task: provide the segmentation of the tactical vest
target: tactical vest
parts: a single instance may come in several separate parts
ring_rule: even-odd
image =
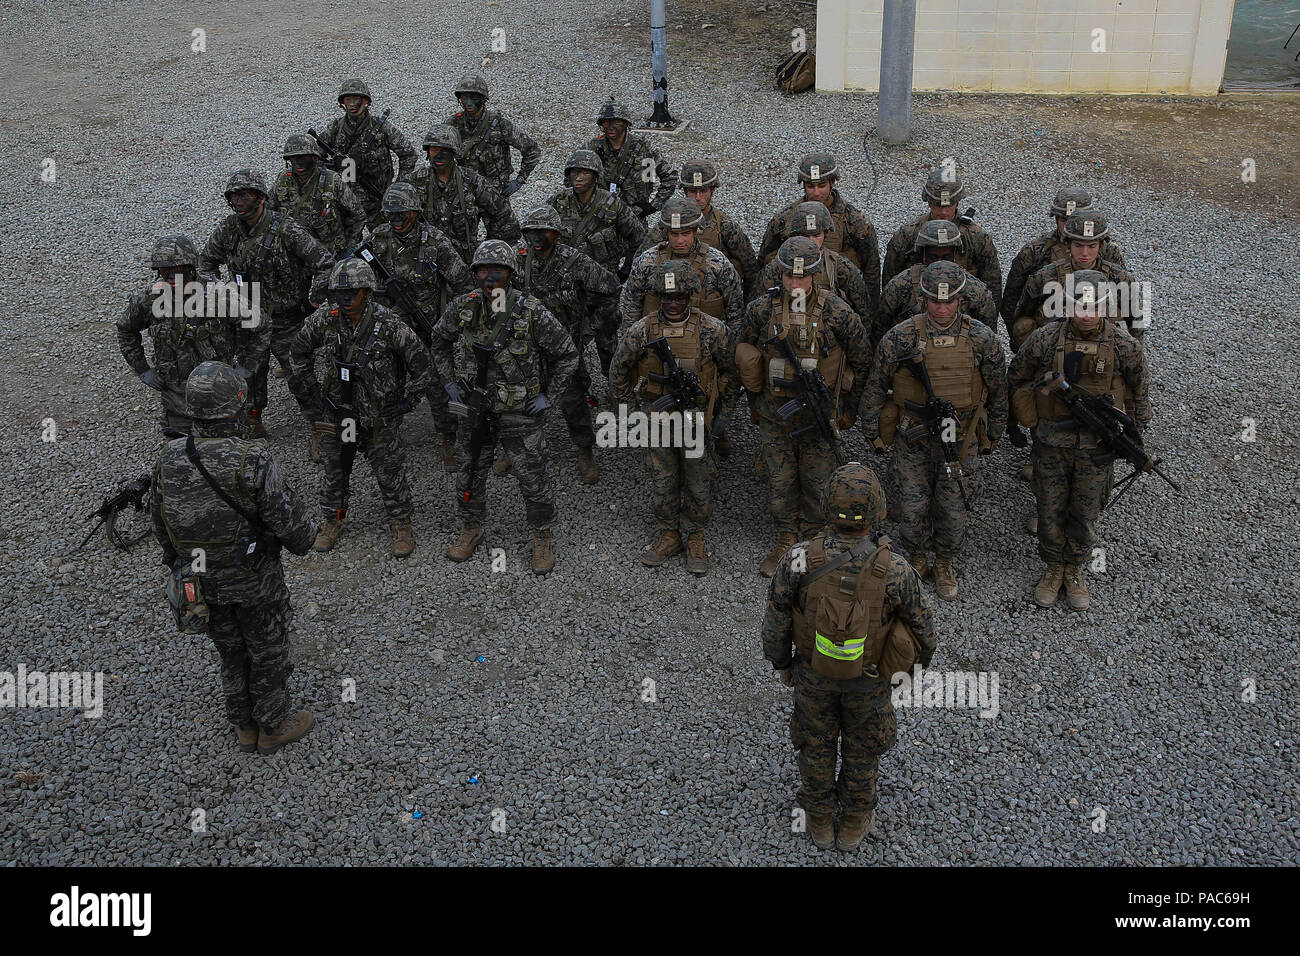
[[[272,211],[264,206],[259,226],[266,217],[270,217],[264,231],[255,235],[245,235],[236,223],[239,239],[228,264],[233,276],[240,276],[244,282],[261,282],[260,301],[262,308],[274,310],[293,306],[307,290],[295,288],[295,277],[266,269],[266,263],[283,244],[282,239],[286,215],[279,211]]]
[[[572,332],[576,332],[583,318],[585,298],[582,291],[569,280],[571,263],[578,254],[572,247],[562,247],[557,243],[549,259],[544,262],[538,260],[532,249],[526,246],[518,251],[518,260],[521,266],[517,276],[518,284],[525,293],[536,298]]]
[[[647,342],[656,340],[661,336],[665,338],[678,364],[683,370],[695,373],[707,398],[706,423],[712,425],[714,409],[719,395],[719,378],[717,366],[710,352],[704,348],[701,336],[701,320],[695,309],[691,309],[686,320],[680,323],[671,323],[664,320],[658,311],[645,316]],[[664,394],[665,384],[650,379],[650,373],[665,375],[664,362],[647,348],[643,353],[637,368],[641,398],[648,403]]]
[[[457,165],[445,186],[438,180],[435,170],[430,165],[424,188],[424,213],[427,219],[442,229],[454,245],[459,246],[472,252],[478,236],[479,210],[466,183],[465,171]],[[448,200],[448,193],[454,191],[458,206],[453,213]],[[465,255],[467,263],[470,257]]]
[[[617,204],[596,189],[586,207],[582,207],[571,187],[556,197],[552,204],[561,215],[564,227],[563,242],[587,253],[599,264],[611,271],[617,271],[618,262],[623,253],[622,240],[617,232],[616,225],[618,219]]]
[[[486,109],[473,132],[467,132],[469,121],[461,111],[452,118],[460,121],[452,123],[462,135],[460,153],[461,161],[478,171],[495,183],[499,180],[502,184],[509,179],[513,168],[507,138],[500,133],[500,114]]]
[[[833,231],[826,232],[824,236],[823,248],[839,254],[846,258],[861,269],[862,265],[857,249],[851,245],[846,246],[845,242],[847,235],[847,213],[832,213],[832,219],[835,227]]]
[[[823,247],[822,266],[822,272],[814,276],[814,288],[822,289],[838,295],[838,253],[827,254]]]
[[[726,218],[716,207],[711,205],[712,221],[700,231],[697,237],[697,242],[701,242],[722,252],[736,270],[738,276],[744,279],[744,274],[741,263],[723,244],[721,226]]]
[[[783,328],[783,336],[790,339],[802,368],[817,368],[835,400],[834,414],[838,414],[841,391],[848,392],[852,389],[853,373],[847,366],[844,352],[835,336],[823,326],[822,317],[829,292],[815,290],[808,308],[803,312],[793,312],[790,307],[790,295],[781,293],[779,307],[774,303],[764,342],[776,334],[775,325],[778,320]],[[783,398],[795,394],[792,389],[774,384],[774,380],[791,378],[794,372],[773,344],[764,348],[767,361],[766,388],[774,397]]]
[[[1118,367],[1116,352],[1117,330],[1114,319],[1102,318],[1103,326],[1097,339],[1078,338],[1071,321],[1062,321],[1057,335],[1053,363],[1054,370],[1063,374],[1066,352],[1080,351],[1084,355],[1079,380],[1072,385],[1095,396],[1111,395],[1115,408],[1125,410],[1129,401],[1125,380]],[[1043,394],[1044,389],[1036,389],[1035,396],[1040,419],[1057,421],[1071,418],[1068,408],[1054,390],[1049,396]]]
[[[153,348],[153,365],[163,382],[177,383],[182,390],[190,372],[202,362],[213,360],[233,365],[235,349],[233,330],[228,320],[198,317],[170,316],[157,321],[149,327]],[[146,298],[145,308],[152,308],[152,298]]]
[[[502,348],[494,353],[493,360],[499,376],[496,386],[497,399],[509,410],[519,408],[542,392],[541,377],[541,358],[532,340],[531,330],[535,317],[536,300],[512,289],[508,294],[507,307],[499,317],[487,312],[481,291],[470,293],[467,300],[458,311],[459,347],[456,353],[456,374],[463,380],[473,380],[477,367],[473,346],[478,344],[492,347],[500,334],[502,322],[508,323],[510,328]]]
[[[802,601],[795,601],[792,625],[796,651],[821,675],[835,679],[846,680],[864,676],[889,678],[879,673],[878,666],[884,652],[890,625],[885,612],[885,599],[891,551],[888,541],[881,539],[877,548],[862,560],[860,572],[845,573],[842,567],[817,576],[802,592]],[[827,563],[824,535],[818,535],[807,544],[807,570],[809,575]]]
[[[280,209],[293,215],[296,221],[333,254],[337,257],[343,250],[345,242],[343,227],[338,211],[339,178],[331,171],[318,167],[315,177],[315,188],[309,196],[299,188],[294,188],[293,174],[287,171],[279,174],[274,188],[276,200]]]
[[[175,453],[184,446],[184,440],[173,440],[160,475],[161,518],[173,547],[183,561],[191,560],[194,549],[202,548],[207,573],[226,568],[245,567],[256,568],[264,557],[264,546],[259,544],[251,557],[247,552],[258,539],[248,521],[221,499],[183,453]],[[196,441],[196,449],[204,465],[224,491],[248,513],[258,514],[257,503],[250,490],[243,487],[242,479],[249,457],[257,452],[258,444],[240,439],[201,439]],[[241,445],[235,467],[229,470],[211,451],[218,441],[224,443],[235,441]]]
[[[922,313],[913,317],[917,339],[917,347],[923,355],[935,395],[941,400],[950,401],[959,417],[964,417],[984,401],[986,391],[971,335],[971,318],[962,312],[947,332],[930,335],[926,315]],[[906,400],[923,405],[928,401],[923,385],[913,374],[900,366],[894,373],[892,384],[894,401],[899,407],[901,416],[915,417],[915,413],[905,408]]]
[[[725,320],[726,308],[725,300],[720,291],[707,289],[711,273],[708,268],[708,259],[705,249],[697,239],[696,247],[686,260],[694,269],[700,277],[703,290],[691,296],[691,307],[696,308],[716,318]],[[652,292],[647,292],[642,301],[642,313],[647,314],[659,311],[661,299]],[[656,249],[656,266],[661,266],[674,257],[669,248],[668,241],[664,240]]]

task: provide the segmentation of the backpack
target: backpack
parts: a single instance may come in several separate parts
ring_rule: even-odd
[[[791,53],[784,57],[776,69],[775,87],[786,95],[793,95],[814,87],[815,81],[815,53],[806,50]]]

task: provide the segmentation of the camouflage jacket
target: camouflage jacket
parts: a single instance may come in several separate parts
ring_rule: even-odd
[[[1125,405],[1140,430],[1145,430],[1153,415],[1149,397],[1149,374],[1147,361],[1141,343],[1128,334],[1122,322],[1105,318],[1092,336],[1080,337],[1092,340],[1099,339],[1107,324],[1116,324],[1115,365],[1124,380],[1127,395]],[[1054,367],[1058,336],[1062,330],[1061,322],[1051,322],[1030,334],[1012,360],[1008,376],[1011,392],[1030,385]],[[1070,419],[1057,422],[1042,419],[1033,430],[1034,441],[1057,447],[1095,449],[1098,443],[1096,436]]]
[[[1067,259],[1069,255],[1068,242],[1059,235],[1057,230],[1050,230],[1025,245],[1015,257],[1008,272],[1001,300],[1001,313],[1009,327],[1014,321],[1017,307],[1026,282],[1035,272],[1052,263]],[[1113,262],[1121,268],[1127,268],[1119,244],[1106,237],[1100,242],[1099,259]]]
[[[840,412],[851,411],[856,415],[871,366],[872,355],[868,347],[868,336],[860,320],[843,299],[832,293],[822,291],[814,294],[826,296],[821,318],[822,336],[821,348],[823,355],[828,349],[825,336],[833,337],[845,354],[846,369],[853,372],[853,384],[848,393],[848,400],[840,406]],[[770,289],[749,303],[742,323],[734,339],[736,343],[745,342],[762,350],[764,342],[771,338],[775,310],[779,319],[785,293],[783,289]],[[766,386],[761,394],[749,393],[750,405],[758,414],[771,420],[781,420],[777,408],[789,399],[775,397]]]
[[[728,329],[721,321],[698,310],[693,310],[700,322],[700,353],[710,355],[718,374],[718,393],[712,421],[728,420],[739,398],[741,383],[730,344]],[[640,402],[641,398],[636,391],[640,378],[638,366],[646,356],[648,339],[646,317],[641,317],[623,332],[611,364],[609,380],[612,394],[618,402],[633,404]]]
[[[719,316],[729,328],[736,328],[743,318],[746,304],[739,274],[722,252],[697,240],[695,248],[684,260],[692,264],[702,283],[702,292],[692,296],[692,305],[699,308],[703,299],[721,300],[723,315]],[[650,293],[661,264],[677,256],[672,255],[666,241],[649,249],[637,257],[623,286],[620,301],[620,308],[624,324],[634,322],[652,310],[646,306],[646,298]]]
[[[240,277],[245,282],[258,281],[261,312],[273,321],[277,315],[298,309],[306,299],[319,304],[326,298],[326,286],[335,261],[334,256],[288,214],[271,210],[264,206],[262,214],[250,229],[234,214],[225,217],[217,226],[200,251],[199,281],[217,281],[221,264],[226,265],[233,279]]]
[[[832,189],[832,203],[827,208],[836,222],[836,231],[827,233],[824,246],[845,256],[853,253],[867,286],[871,307],[864,315],[877,315],[881,291],[880,256],[877,232],[869,217],[856,206],[843,198],[838,189]],[[769,221],[759,252],[759,259],[765,263],[774,258],[783,241],[791,235],[792,223],[796,207],[805,200],[801,197],[780,211]]]
[[[419,158],[418,152],[390,120],[385,120],[381,127],[369,108],[363,117],[355,122],[348,116],[337,117],[330,121],[321,137],[332,146],[356,160],[355,193],[367,208],[380,204],[384,189],[394,181],[391,154],[396,154],[398,162],[398,178],[405,178],[414,169]],[[377,193],[366,186],[367,181],[378,187]]]
[[[1045,314],[1053,295],[1054,282],[1063,288],[1067,277],[1077,270],[1068,254],[1064,259],[1052,262],[1031,275],[1025,283],[1014,313],[1013,321],[1027,315],[1035,319],[1035,324],[1040,326],[1046,321],[1063,317],[1059,315],[1049,316]],[[1117,263],[1099,259],[1092,268],[1102,273],[1112,282],[1127,284],[1135,282],[1133,274]],[[1136,316],[1132,316],[1128,308],[1118,310],[1127,327]]]
[[[835,252],[824,250],[823,271],[813,277],[815,288],[827,288],[846,301],[858,316],[867,330],[873,347],[878,338],[875,331],[877,323],[871,309],[870,294],[861,270],[850,260]],[[764,266],[759,278],[759,290],[765,290],[782,285],[780,264],[774,258]],[[827,282],[832,276],[834,281]]]
[[[304,376],[313,392],[317,383],[313,359],[318,349],[326,348],[326,380],[321,388],[326,415],[336,422],[355,417],[359,428],[378,428],[395,418],[383,410],[405,399],[414,409],[433,382],[430,355],[409,326],[395,313],[371,299],[355,328],[335,307],[323,309],[307,320],[295,336],[290,347],[294,375]]]
[[[479,222],[485,223],[487,237],[516,244],[521,236],[519,224],[507,199],[479,173],[457,165],[445,185],[440,182],[426,162],[413,171],[408,179],[423,196],[422,217],[445,233],[467,265],[471,262],[479,241]]]
[[[738,222],[719,210],[713,204],[703,215],[699,237],[702,241],[724,253],[740,275],[746,300],[750,300],[762,286],[759,279],[759,263],[750,239]],[[668,240],[668,229],[659,217],[649,227],[645,237],[637,250],[638,256],[659,243]]]
[[[628,132],[623,147],[616,151],[608,144],[603,133],[599,134],[590,141],[587,148],[597,153],[603,163],[604,171],[597,184],[597,190],[613,193],[623,200],[642,219],[661,208],[677,188],[679,173],[667,164],[657,149],[645,138]],[[634,245],[629,247],[629,251],[636,249]]]
[[[997,251],[991,238],[978,223],[958,223],[958,227],[962,235],[964,251],[954,256],[954,261],[982,281],[996,302],[1001,302],[1002,276]],[[886,283],[913,264],[920,262],[920,255],[912,249],[919,230],[931,219],[927,211],[901,226],[888,243],[882,276]]]
[[[521,412],[527,401],[543,393],[554,403],[565,390],[579,363],[572,335],[538,299],[513,289],[508,292],[499,318],[487,309],[480,289],[453,299],[434,330],[432,349],[441,381],[461,383],[462,389],[473,386],[478,368],[473,347],[476,342],[494,347],[493,358],[487,363],[485,386],[492,397],[492,412]]]
[[[513,275],[513,284],[527,294],[536,297],[573,335],[586,337],[591,330],[583,327],[587,318],[601,303],[612,302],[619,295],[620,286],[615,274],[601,266],[588,255],[558,241],[548,259],[540,261],[529,247],[519,251],[519,268]]]
[[[389,273],[404,281],[423,313],[426,324],[422,326],[418,318],[408,315],[389,289],[379,270],[375,270],[379,287],[375,293],[382,303],[402,317],[427,345],[429,336],[447,303],[454,295],[471,290],[475,285],[471,272],[445,234],[425,221],[419,220],[405,235],[398,235],[389,224],[380,225],[372,234],[369,244],[375,256]]]
[[[902,271],[887,283],[883,293],[880,322],[873,334],[873,345],[877,344],[887,331],[904,320],[921,311],[923,307],[919,292],[919,281],[923,266],[915,264]],[[996,332],[998,314],[995,302],[987,287],[981,280],[966,272],[966,284],[962,291],[962,310]]]
[[[1005,355],[1000,340],[994,331],[965,312],[960,312],[952,325],[945,329],[938,327],[933,320],[927,320],[926,329],[928,340],[927,350],[932,349],[936,338],[951,337],[958,327],[957,322],[967,325],[975,358],[987,392],[985,407],[987,418],[986,433],[989,441],[999,441],[1005,432],[1008,412],[1008,391]],[[911,321],[904,321],[887,331],[879,344],[866,388],[861,425],[869,444],[879,436],[879,419],[887,401],[894,377],[904,362],[918,352],[918,331]],[[957,410],[965,429],[971,420],[972,410]],[[971,446],[975,448],[975,439],[971,439]],[[923,440],[930,441],[928,432]]]
[[[287,169],[278,175],[267,204],[270,209],[286,211],[335,257],[359,244],[363,227],[367,224],[366,212],[352,190],[337,173],[318,165],[316,172],[302,185]]]
[[[501,113],[485,108],[477,123],[471,129],[471,120],[459,111],[445,121],[461,134],[462,146],[458,156],[458,163],[480,173],[498,190],[503,192],[511,178],[513,167],[510,148],[514,147],[521,155],[521,163],[517,179],[523,184],[541,160],[541,151],[536,141]]]
[[[785,669],[792,661],[794,653],[794,612],[803,599],[801,584],[808,571],[792,571],[793,556],[801,552],[806,554],[810,541],[797,543],[780,561],[769,585],[767,604],[762,625],[763,656],[779,669]],[[895,551],[891,556],[885,587],[885,617],[888,622],[901,617],[920,644],[919,659],[922,666],[929,666],[937,646],[937,633],[932,610],[919,578],[904,556]],[[821,535],[828,560],[833,559],[861,542],[861,537],[846,534],[829,526]],[[869,549],[860,559],[851,559],[842,566],[841,574],[850,575],[862,572],[871,553]],[[877,680],[866,678],[886,701],[890,697],[890,683],[888,677]]]
[[[204,361],[218,361],[256,373],[266,360],[271,340],[271,323],[259,322],[255,328],[241,329],[239,317],[213,318],[174,316],[175,307],[168,307],[162,316],[155,313],[156,296],[151,289],[131,296],[122,315],[117,321],[117,337],[123,357],[136,374],[140,375],[152,367],[163,385],[162,400],[167,412],[186,417],[185,385],[191,371]],[[152,366],[145,354],[141,333],[148,330],[152,341]]]
[[[265,440],[251,440],[237,435],[240,428],[234,421],[195,423],[195,451],[214,480],[246,512],[260,519],[258,529],[221,499],[186,456],[186,439],[172,439],[163,447],[153,471],[150,498],[153,531],[168,566],[193,560],[195,548],[203,548],[206,570],[198,576],[206,600],[217,605],[253,603],[287,596],[279,553],[280,544],[299,556],[308,552],[319,529],[305,502],[287,485]],[[252,557],[246,554],[252,541],[259,541]]]
[[[559,212],[564,228],[563,236],[565,242],[590,256],[601,266],[611,271],[617,271],[620,259],[640,245],[645,231],[645,226],[628,205],[618,197],[596,189],[586,205],[582,204],[571,187],[549,198],[548,203]]]

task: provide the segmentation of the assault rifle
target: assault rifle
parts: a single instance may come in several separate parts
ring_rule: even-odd
[[[491,396],[487,388],[487,374],[490,362],[498,349],[490,345],[476,342],[473,346],[476,363],[476,374],[474,384],[469,390],[463,403],[449,402],[448,409],[454,414],[465,419],[465,426],[469,432],[470,467],[469,472],[469,485],[461,495],[466,504],[470,501],[478,463],[484,446],[495,432],[499,417],[493,414]]]
[[[122,487],[117,493],[106,498],[100,507],[88,517],[88,521],[98,520],[83,540],[78,550],[83,549],[100,527],[106,526],[108,539],[118,550],[125,551],[146,537],[149,532],[148,527],[137,533],[124,534],[116,529],[116,524],[119,513],[129,504],[138,512],[144,512],[144,500],[151,486],[151,475],[146,473]]]
[[[1121,458],[1133,466],[1134,471],[1113,485],[1118,492],[1107,505],[1116,503],[1144,472],[1154,472],[1180,494],[1182,489],[1159,466],[1161,460],[1150,457],[1143,447],[1141,434],[1133,420],[1120,409],[1116,408],[1110,396],[1096,396],[1076,388],[1070,383],[1078,381],[1084,354],[1075,350],[1064,358],[1064,374],[1053,371],[1046,373],[1033,386],[1055,390],[1075,421],[1093,433],[1099,439],[1099,447],[1091,456],[1094,463],[1105,466]]]
[[[370,242],[360,245],[353,254],[369,264],[385,283],[385,294],[393,299],[411,321],[414,328],[426,342],[431,340],[434,324],[422,310],[407,280],[390,272],[375,253]]]
[[[684,409],[694,409],[704,403],[707,397],[695,372],[682,369],[664,336],[646,343],[646,348],[663,362],[664,374],[648,373],[651,381],[665,386],[665,393],[655,400],[651,407],[653,411],[660,412],[677,407]]]
[[[312,137],[325,153],[325,165],[342,175],[348,182],[348,177],[345,171],[345,163],[350,160],[352,164],[352,181],[363,187],[374,196],[381,198],[384,190],[374,178],[363,174],[355,158],[330,144],[313,129],[308,129],[306,134]],[[386,110],[377,123],[380,128],[387,119],[391,110]],[[365,141],[370,140],[368,135]]]
[[[963,479],[964,475],[960,458],[960,448],[956,435],[960,422],[951,401],[939,399],[934,391],[931,379],[922,353],[918,352],[904,361],[904,366],[921,382],[927,399],[924,405],[905,400],[905,408],[921,415],[931,437],[941,445],[944,461],[945,477],[957,482],[965,510],[969,511],[970,507]],[[945,432],[950,432],[953,436],[951,441],[945,438]],[[972,422],[970,427],[977,427],[977,423]]]
[[[838,440],[839,432],[831,417],[833,398],[825,381],[817,368],[803,368],[793,347],[781,324],[774,325],[774,336],[763,343],[765,348],[775,345],[793,372],[790,378],[773,378],[772,383],[778,387],[794,389],[796,396],[778,408],[781,418],[788,419],[802,409],[807,409],[813,420],[812,424],[791,432],[791,436],[795,437],[815,429],[831,448],[839,465],[846,464],[846,457]]]

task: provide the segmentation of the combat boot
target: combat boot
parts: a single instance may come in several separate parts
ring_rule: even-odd
[[[255,723],[244,725],[238,725],[236,729],[238,750],[243,753],[252,753],[257,750],[259,735],[259,729]]]
[[[1064,570],[1062,564],[1053,564],[1047,566],[1034,591],[1034,600],[1040,607],[1049,608],[1055,605],[1062,585]]]
[[[580,479],[583,483],[594,484],[599,480],[600,472],[595,460],[592,448],[579,448],[577,466]]]
[[[286,744],[296,741],[305,736],[314,724],[313,714],[309,711],[300,711],[291,714],[283,720],[279,726],[271,731],[262,728],[257,741],[257,751],[264,756],[273,754]]]
[[[760,565],[760,572],[767,577],[772,577],[780,561],[786,554],[799,540],[794,532],[781,532],[776,545]]]
[[[686,567],[689,572],[698,576],[707,575],[709,568],[709,563],[703,531],[694,531],[688,535],[686,547]]]
[[[267,431],[261,417],[261,409],[253,409],[250,414],[251,420],[250,437],[254,439],[267,438]]]
[[[641,562],[648,567],[659,567],[669,558],[683,551],[683,545],[679,531],[661,531],[659,539],[655,544],[644,549],[641,555]]]
[[[481,526],[475,524],[463,528],[458,538],[446,551],[447,557],[453,561],[462,562],[468,559],[474,552],[483,539],[483,532]]]
[[[727,459],[731,456],[732,444],[727,434],[715,435],[714,447],[717,456],[722,459]]]
[[[832,818],[830,814],[821,814],[809,812],[807,816],[807,828],[813,843],[819,848],[825,850],[831,849],[835,844],[835,836]]]
[[[454,473],[457,469],[457,462],[455,453],[456,447],[456,433],[441,434],[441,447],[443,468],[446,473]]]
[[[1079,611],[1088,610],[1090,603],[1090,596],[1084,579],[1082,566],[1078,564],[1065,565],[1064,574],[1064,585],[1066,593],[1068,606],[1073,610]]]
[[[874,820],[874,811],[852,811],[846,812],[839,826],[836,841],[837,848],[842,851],[852,851],[857,849],[865,835],[871,830]]]
[[[929,570],[928,563],[928,554],[924,551],[908,555],[908,560],[912,567],[920,578],[924,578]]]
[[[951,556],[937,555],[934,564],[934,577],[936,592],[941,599],[948,601],[955,600],[959,592]]]
[[[552,532],[548,529],[534,531],[532,550],[532,570],[537,574],[545,574],[554,569],[555,559],[552,544]]]
[[[396,557],[403,558],[407,557],[413,552],[415,545],[410,517],[394,519],[393,525],[394,533],[394,539],[392,547],[392,554]]]
[[[318,552],[326,552],[332,549],[341,535],[343,524],[343,518],[336,516],[328,519],[320,529],[313,545],[313,549]]]
[[[503,476],[509,473],[511,469],[511,461],[503,447],[498,446],[494,460],[493,466],[493,470],[496,475]]]

